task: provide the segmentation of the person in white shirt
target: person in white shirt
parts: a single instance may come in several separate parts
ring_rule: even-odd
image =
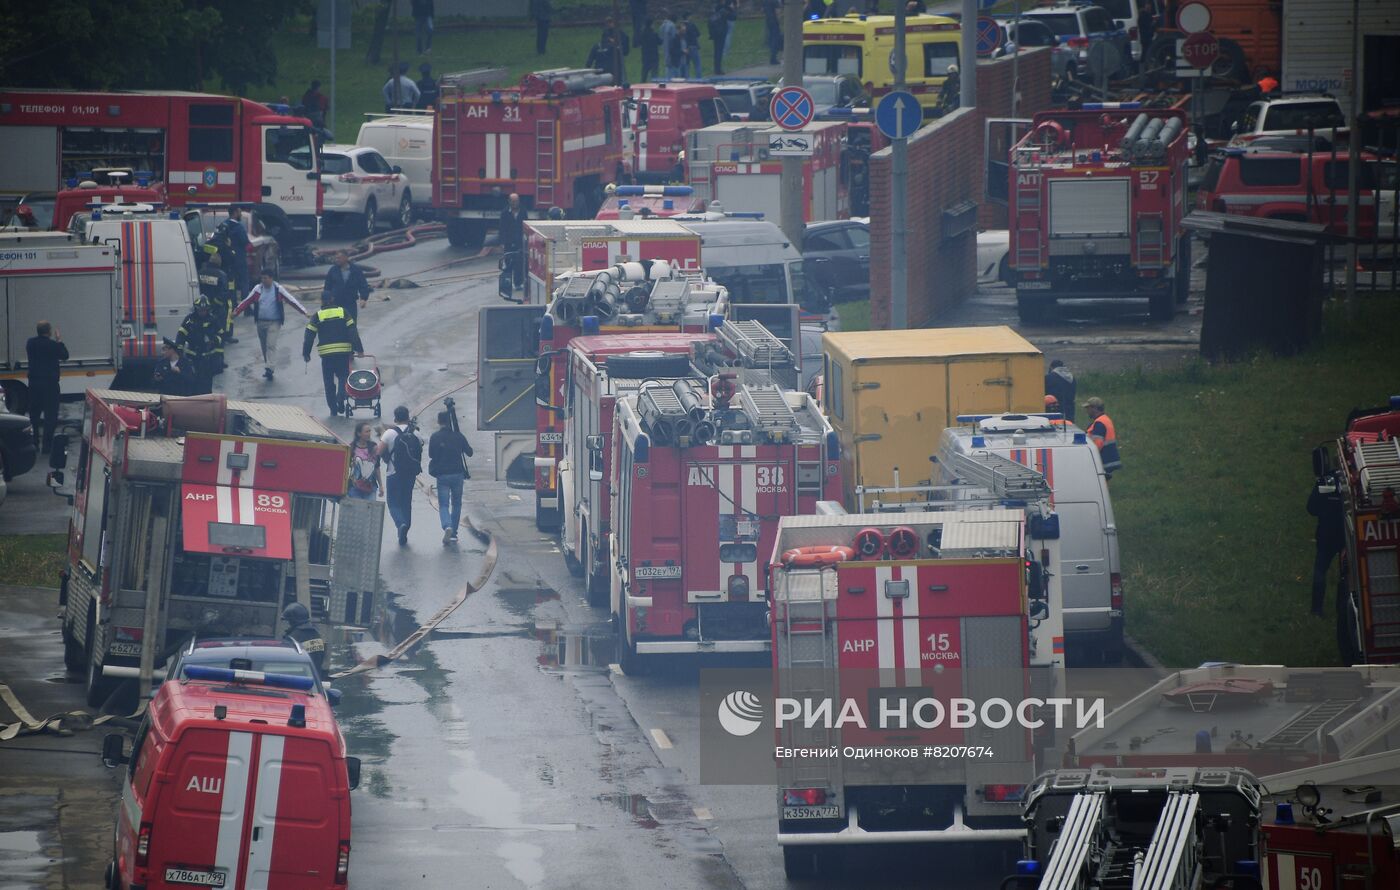
[[[416,83],[406,74],[409,69],[408,62],[400,63],[397,71],[391,66],[390,75],[382,89],[386,113],[390,112],[395,108],[415,108],[421,95]],[[396,82],[398,88],[396,97],[395,92]]]
[[[285,321],[285,305],[290,305],[305,317],[309,317],[309,313],[303,305],[274,279],[270,270],[262,270],[260,282],[234,310],[235,315],[250,307],[254,307],[254,318],[265,367],[264,378],[272,381],[278,356],[277,346],[280,330]]]

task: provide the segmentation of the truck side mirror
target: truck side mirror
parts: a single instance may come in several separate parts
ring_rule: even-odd
[[[114,768],[129,761],[124,751],[124,737],[118,733],[111,733],[104,736],[102,751],[102,763],[108,768]]]
[[[1331,462],[1331,456],[1329,450],[1323,446],[1319,446],[1313,449],[1312,455],[1313,471],[1316,478],[1321,479],[1331,475],[1333,470]]]
[[[355,790],[360,783],[361,775],[361,762],[359,758],[346,756],[347,780],[349,790]]]
[[[306,173],[306,179],[313,181],[319,180],[321,177],[321,173],[314,171]]]
[[[68,457],[68,434],[58,434],[53,437],[49,458],[49,466],[51,470],[62,470],[66,468]]]
[[[550,405],[551,387],[551,374],[552,358],[550,354],[541,355],[536,359],[534,392],[537,405],[546,406]]]
[[[391,167],[391,172],[395,174],[402,174],[403,170],[402,170],[401,166],[395,165]]]
[[[600,482],[603,480],[602,463],[602,454],[601,449],[597,450],[590,450],[588,464],[588,477],[590,482]]]
[[[601,452],[602,448],[602,435],[588,435],[585,440],[587,450],[591,452]]]
[[[340,690],[333,687],[327,686],[325,690],[328,701],[332,708],[338,706],[341,702],[342,698],[342,694]]]

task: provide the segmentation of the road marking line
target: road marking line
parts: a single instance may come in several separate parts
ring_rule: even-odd
[[[663,730],[659,728],[652,728],[650,733],[658,748],[665,750],[673,748],[672,742]]]
[[[713,817],[710,811],[705,807],[694,807],[693,811],[698,820],[709,821],[713,820]]]

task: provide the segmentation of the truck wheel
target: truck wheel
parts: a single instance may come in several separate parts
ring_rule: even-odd
[[[412,224],[413,216],[413,209],[410,191],[406,189],[404,192],[400,202],[396,218],[397,225],[401,228],[408,228]]]
[[[378,228],[378,220],[377,216],[378,210],[376,199],[372,197],[367,200],[364,212],[362,234],[367,237],[374,235]]]
[[[1150,292],[1148,298],[1150,318],[1154,321],[1163,322],[1171,321],[1175,313],[1175,288],[1173,284],[1165,287],[1158,287]]]
[[[0,385],[3,390],[5,410],[10,413],[23,415],[27,414],[28,402],[28,388],[23,382],[16,380],[4,380]]]
[[[87,670],[86,687],[86,703],[93,708],[101,708],[115,690],[117,681],[112,678],[105,677],[102,672],[102,660],[94,650],[95,642],[95,612],[89,611],[87,627],[87,642],[85,650],[85,662]]]
[[[632,676],[639,676],[647,674],[649,666],[645,656],[640,655],[637,650],[635,641],[629,640],[624,622],[620,614],[614,613],[613,622],[616,629],[618,644],[618,657],[619,665],[625,674]]]
[[[584,548],[584,573],[586,589],[586,597],[590,606],[597,607],[607,607],[609,598],[611,577],[605,565],[601,572],[593,548],[588,542],[588,531],[586,525],[581,535]]]
[[[561,524],[561,517],[558,508],[547,508],[542,505],[542,496],[537,492],[536,497],[536,506],[535,513],[537,530],[544,532],[550,532],[557,531]]]
[[[70,672],[79,674],[85,667],[84,658],[86,651],[83,646],[79,644],[72,632],[68,622],[63,622],[61,632],[64,649],[64,660],[65,668]]]
[[[484,223],[479,220],[457,219],[451,219],[446,222],[447,237],[451,246],[472,249],[479,249],[484,241],[486,232]]]
[[[1338,649],[1342,665],[1347,666],[1364,663],[1364,658],[1359,641],[1359,623],[1352,607],[1346,567],[1343,562],[1336,592],[1336,625]]]
[[[1220,53],[1218,59],[1211,67],[1210,72],[1211,76],[1243,84],[1248,82],[1248,67],[1243,50],[1237,43],[1229,39],[1221,39],[1219,43]]]
[[[1188,301],[1190,292],[1191,257],[1191,239],[1190,235],[1183,235],[1178,243],[1174,285],[1175,300],[1178,305],[1183,305]]]
[[[1034,324],[1044,322],[1047,316],[1049,308],[1054,305],[1054,298],[1026,293],[1018,290],[1017,295],[1017,304],[1019,318],[1022,324]]]

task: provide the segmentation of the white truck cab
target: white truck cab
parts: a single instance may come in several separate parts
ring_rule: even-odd
[[[1006,414],[972,419],[969,425],[950,428],[943,432],[943,446],[964,453],[991,452],[1037,470],[1051,483],[1054,510],[1060,521],[1060,565],[1049,570],[1059,572],[1063,593],[1066,652],[1072,657],[1116,663],[1122,656],[1123,610],[1121,571],[1116,524],[1103,466],[1097,448],[1083,430],[1053,415]]]
[[[198,270],[187,224],[178,211],[155,211],[143,205],[110,205],[102,210],[75,214],[69,228],[86,243],[115,245],[119,258],[122,295],[119,329],[122,345],[122,366],[113,385],[116,389],[129,388],[144,383],[159,358],[162,338],[175,339],[181,324],[199,296]]]

